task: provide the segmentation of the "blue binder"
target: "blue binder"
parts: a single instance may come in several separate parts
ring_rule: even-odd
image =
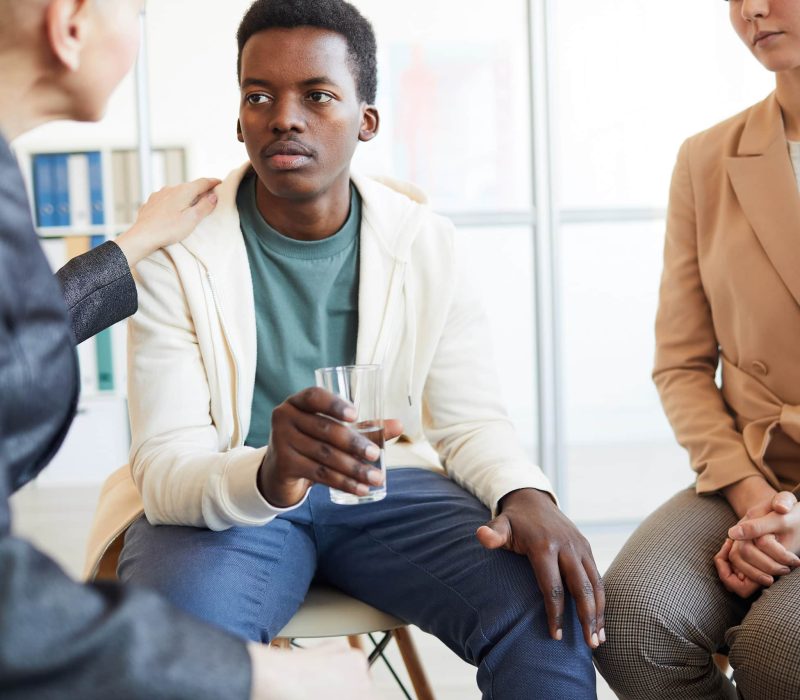
[[[35,208],[37,225],[41,227],[56,226],[56,212],[52,158],[49,154],[36,154],[33,159],[33,183]]]
[[[54,226],[70,226],[69,189],[68,166],[68,154],[55,154],[50,156],[53,169],[54,201],[56,213]]]
[[[91,152],[87,153],[89,164],[90,193],[91,203],[91,221],[92,225],[103,225],[105,222],[104,212],[102,175],[101,156],[100,152]]]

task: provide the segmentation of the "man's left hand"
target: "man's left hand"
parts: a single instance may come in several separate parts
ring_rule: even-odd
[[[564,583],[575,601],[587,644],[594,649],[605,641],[604,620],[605,597],[602,579],[597,569],[588,541],[559,509],[547,493],[534,489],[520,489],[505,496],[500,503],[500,514],[477,531],[476,535],[483,546],[489,549],[504,548],[527,557],[533,569],[540,589],[544,597],[551,637],[557,640],[562,639],[563,617],[565,604]]]

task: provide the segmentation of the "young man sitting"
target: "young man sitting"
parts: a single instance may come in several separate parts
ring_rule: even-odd
[[[356,9],[341,0],[256,0],[239,26],[240,138],[251,161],[218,186],[218,207],[184,243],[150,257],[139,266],[140,309],[131,326],[130,399],[133,440],[131,470],[146,513],[129,528],[120,562],[121,579],[156,588],[176,604],[245,638],[271,640],[295,613],[314,577],[429,631],[477,668],[483,698],[595,698],[591,650],[604,641],[602,585],[587,542],[556,506],[545,476],[525,457],[501,404],[487,339],[490,334],[469,280],[457,269],[453,225],[404,193],[349,171],[357,142],[371,140],[378,133],[376,49],[372,28]],[[359,495],[382,478],[370,465],[375,447],[343,424],[352,420],[347,403],[312,385],[315,367],[357,363],[383,365],[388,438],[400,437],[387,447],[388,496],[380,502],[348,508],[330,502],[328,486]]]

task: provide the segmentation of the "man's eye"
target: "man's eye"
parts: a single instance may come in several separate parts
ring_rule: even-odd
[[[334,97],[328,93],[316,91],[309,94],[308,99],[313,102],[320,103],[325,103],[330,102]]]
[[[262,104],[268,101],[267,95],[257,93],[255,94],[251,94],[246,97],[246,101],[250,104],[254,105],[258,104]]]

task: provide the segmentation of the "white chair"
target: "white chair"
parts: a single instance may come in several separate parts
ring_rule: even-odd
[[[411,696],[385,656],[383,651],[393,638],[396,642],[418,700],[435,700],[406,623],[398,618],[394,617],[328,586],[314,584],[310,589],[302,606],[279,634],[274,644],[287,648],[300,639],[347,636],[351,646],[362,649],[360,635],[368,635],[374,646],[368,657],[370,666],[379,658],[383,659],[407,699],[412,700]],[[383,635],[378,640],[374,635],[379,633]]]

